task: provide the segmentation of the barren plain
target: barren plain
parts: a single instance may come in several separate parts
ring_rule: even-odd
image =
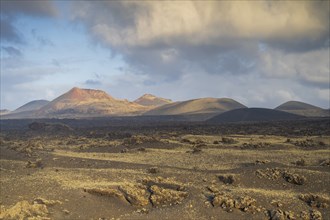
[[[330,180],[330,123],[328,119],[312,119],[286,122],[244,123],[214,125],[204,123],[182,122],[152,122],[144,123],[133,121],[111,121],[100,123],[84,120],[79,121],[53,120],[35,122],[31,121],[9,120],[1,122],[0,195],[0,219],[274,219],[330,219],[330,196],[329,192]]]

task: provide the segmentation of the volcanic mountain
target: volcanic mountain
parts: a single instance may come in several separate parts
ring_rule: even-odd
[[[218,123],[239,122],[251,122],[272,121],[293,120],[295,120],[304,118],[306,117],[286,112],[271,109],[261,108],[243,108],[241,109],[236,109],[229,111],[225,112],[207,120],[207,122],[212,123]]]
[[[330,115],[330,111],[326,109],[323,109],[319,107],[305,103],[297,101],[288,101],[279,106],[274,109],[277,110],[288,112],[291,113],[305,116],[310,117],[329,117]]]
[[[92,117],[112,115],[125,115],[138,114],[141,112],[149,108],[147,108],[136,103],[130,102],[126,100],[122,100],[116,99],[112,97],[103,91],[99,90],[87,89],[82,89],[75,87],[66,93],[60,96],[49,103],[36,112],[36,116],[39,117]]]
[[[134,103],[136,103],[145,106],[151,106],[155,107],[160,106],[167,104],[172,103],[172,100],[159,97],[157,97],[151,94],[144,94],[144,95],[134,101]]]
[[[35,112],[41,108],[49,103],[49,101],[45,100],[35,100],[25,104],[13,111],[12,111],[2,115],[4,116],[2,118],[12,119],[19,118],[29,118],[34,116]]]
[[[30,111],[37,110],[41,108],[50,102],[47,100],[35,100],[30,102],[29,102],[20,107],[13,111],[13,113],[17,113],[25,111]]]
[[[176,102],[164,105],[151,110],[145,113],[145,115],[172,115],[193,114],[210,114],[221,113],[229,110],[241,108],[245,108],[247,107],[238,102],[232,99],[226,98],[199,98],[201,99],[196,99],[180,102]]]

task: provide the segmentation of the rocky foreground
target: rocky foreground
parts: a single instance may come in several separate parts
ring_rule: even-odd
[[[330,134],[329,129],[316,129],[327,127],[327,122],[303,125],[299,121],[299,126],[285,135],[278,125],[232,125],[225,127],[209,127],[201,125],[184,124],[171,127],[167,125],[141,126],[75,127],[68,124],[36,122],[22,129],[1,129],[0,185],[1,189],[0,199],[1,205],[0,219],[273,219],[312,219],[317,220],[330,218],[329,206],[330,202],[329,188],[330,182]]]

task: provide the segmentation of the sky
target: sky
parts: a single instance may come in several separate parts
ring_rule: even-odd
[[[289,100],[302,101],[325,108],[330,108],[329,41],[329,1],[171,1],[91,1],[1,0],[1,25],[0,40],[1,81],[0,108],[13,110],[30,101],[41,99],[51,100],[75,87],[101,89],[116,98],[134,100],[145,93],[149,93],[176,101],[205,97],[232,98],[250,107],[262,107],[273,108]]]

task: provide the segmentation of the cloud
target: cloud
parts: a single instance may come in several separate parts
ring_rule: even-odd
[[[3,18],[1,16],[0,23],[0,40],[6,42],[22,43],[23,41],[21,37],[21,35],[18,30],[14,27],[9,19]]]
[[[22,33],[15,27],[15,22],[19,16],[45,17],[55,17],[58,13],[57,9],[52,1],[47,0],[45,1],[0,1],[1,17],[0,15],[1,29],[0,39],[5,42],[22,43],[24,42],[24,38]]]
[[[252,72],[268,71],[261,76],[271,77],[283,74],[289,77],[295,76],[300,81],[322,83],[319,81],[325,80],[324,70],[314,71],[311,66],[303,70],[303,64],[298,69],[299,73],[286,73],[284,68],[281,73],[261,67],[266,63],[258,45],[265,45],[279,55],[290,58],[288,62],[289,71],[294,71],[293,64],[301,59],[310,59],[308,52],[316,51],[326,58],[317,61],[323,68],[327,57],[323,51],[329,48],[329,1],[314,2],[310,1],[297,2],[293,1],[202,1],[182,1],[178,2],[164,1],[160,2],[150,1],[141,2],[131,1],[107,1],[93,2],[83,1],[72,5],[73,19],[84,24],[95,41],[110,48],[112,52],[120,54],[133,71],[138,74],[147,74],[151,76],[157,81],[179,80],[188,70],[199,70],[214,74],[248,74]],[[299,53],[306,54],[305,58]],[[286,63],[286,59],[279,59]]]
[[[155,44],[183,44],[196,45],[205,44],[218,45],[236,44],[242,40],[251,41],[261,41],[279,43],[313,43],[329,39],[328,30],[329,1],[315,2],[309,1],[299,2],[287,1],[283,2],[269,1],[242,2],[218,1],[207,2],[197,1],[191,1],[173,2],[169,1],[155,2],[151,1],[143,2],[132,2],[127,2],[77,2],[74,6],[74,17],[85,22],[96,37],[113,47],[128,46],[147,46]]]
[[[316,50],[299,53],[284,53],[283,51],[274,49],[268,49],[264,51],[259,54],[258,64],[261,74],[265,75],[272,78],[281,78],[285,79],[287,78],[296,79],[303,84],[310,85],[314,87],[324,88],[328,88],[330,80],[329,69],[329,48],[324,48],[322,49]]]
[[[14,56],[18,57],[22,56],[22,52],[18,49],[14,47],[10,46],[6,47],[7,46],[2,46],[1,49],[5,51],[6,51],[6,53],[10,56]]]
[[[55,16],[59,13],[58,12],[55,6],[52,1],[46,0],[44,1],[1,1],[1,13],[11,16],[15,16],[18,14],[22,14],[32,16]]]

